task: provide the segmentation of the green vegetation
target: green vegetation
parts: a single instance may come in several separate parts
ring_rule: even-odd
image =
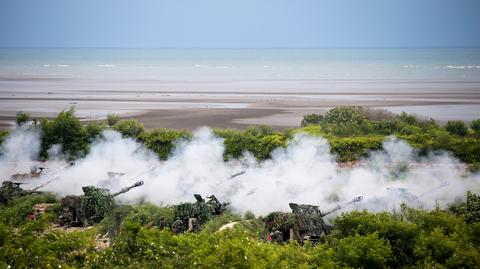
[[[476,133],[480,133],[480,119],[477,119],[472,121],[470,126],[472,130],[476,132]]]
[[[313,268],[322,267],[335,268],[352,267],[375,268],[480,268],[480,197],[468,191],[466,201],[453,204],[446,210],[437,209],[430,211],[404,207],[398,213],[355,211],[338,216],[333,220],[334,230],[317,244],[292,242],[285,244],[266,243],[265,222],[274,217],[281,218],[281,214],[256,217],[251,211],[242,216],[227,212],[213,219],[205,218],[200,232],[175,235],[169,229],[177,213],[172,206],[162,207],[142,202],[135,205],[116,205],[95,228],[72,231],[52,228],[60,207],[58,198],[51,194],[38,194],[17,198],[6,205],[0,206],[0,267],[21,268],[188,268]],[[214,133],[225,142],[225,159],[238,158],[248,150],[259,160],[269,159],[274,148],[286,146],[296,134],[305,133],[326,138],[338,161],[353,161],[367,156],[373,150],[381,149],[385,136],[394,135],[406,141],[422,154],[440,150],[448,151],[475,170],[480,169],[480,119],[473,121],[469,128],[462,122],[452,120],[441,126],[431,119],[424,119],[405,113],[398,115],[382,110],[373,110],[357,107],[337,107],[322,115],[311,114],[304,117],[301,128],[278,131],[266,126],[255,126],[244,130],[214,129]],[[27,128],[39,128],[42,134],[41,157],[47,158],[49,149],[54,145],[60,145],[64,155],[72,159],[81,157],[88,153],[90,143],[108,128],[116,130],[126,137],[137,140],[158,155],[159,159],[168,159],[178,141],[189,140],[192,136],[191,132],[162,129],[146,130],[135,120],[121,120],[117,115],[109,114],[106,121],[83,123],[75,115],[75,111],[71,108],[52,119],[43,119]],[[53,203],[40,218],[32,221],[26,217],[37,203]],[[102,249],[95,246],[97,234],[107,234],[115,242],[110,248]],[[30,115],[19,111],[16,124],[23,124],[31,120]],[[222,225],[236,222],[233,229],[218,230]],[[4,141],[9,132],[0,132],[0,144]],[[287,218],[278,223],[289,223]]]
[[[20,126],[21,125],[25,123],[30,121],[31,119],[31,118],[30,114],[25,112],[19,111],[16,115],[16,125]]]
[[[454,121],[449,121],[447,122],[445,127],[446,129],[450,134],[462,136],[466,135],[468,130],[464,122],[462,121],[456,120]]]
[[[17,198],[7,205],[0,207],[0,266],[14,268],[187,268],[316,268],[320,267],[337,268],[349,267],[362,268],[478,268],[480,264],[480,223],[478,217],[480,197],[469,192],[467,201],[453,205],[449,210],[420,210],[404,207],[398,212],[389,213],[385,212],[375,213],[354,211],[337,216],[333,221],[334,228],[331,234],[325,237],[317,244],[292,242],[284,244],[271,243],[265,240],[264,222],[268,218],[256,218],[250,214],[249,220],[228,212],[207,222],[200,232],[175,235],[167,228],[159,228],[162,217],[170,225],[174,219],[172,207],[160,207],[146,203],[119,206],[100,224],[90,229],[71,230],[53,229],[52,224],[55,218],[55,205],[37,220],[28,220],[27,215],[36,203],[45,202],[58,204],[58,200],[49,194],[33,195]],[[114,244],[105,249],[95,247],[97,235],[107,232],[114,233]],[[234,228],[219,231],[220,226],[236,221]]]
[[[277,131],[267,126],[253,126],[244,130],[228,129],[213,129],[214,134],[224,140],[225,148],[224,159],[240,158],[247,151],[251,153],[259,160],[269,159],[273,150],[279,147],[285,147],[295,134],[305,133],[326,138],[330,144],[332,154],[336,155],[338,161],[353,161],[367,156],[373,150],[381,149],[381,145],[386,136],[394,135],[406,141],[411,145],[419,150],[420,154],[442,150],[451,152],[456,158],[470,165],[474,171],[480,165],[480,119],[472,122],[470,130],[462,121],[450,121],[444,126],[440,126],[432,119],[425,119],[406,113],[394,114],[385,110],[375,110],[358,107],[337,107],[327,112],[324,116],[315,114],[306,115],[302,121],[300,128]],[[109,114],[105,122],[100,121],[83,124],[75,115],[75,110],[62,111],[57,117],[50,119],[42,119],[38,125],[33,124],[30,128],[40,128],[42,134],[41,158],[48,159],[48,150],[54,145],[60,145],[64,155],[71,159],[81,157],[88,153],[90,143],[100,135],[103,130],[111,128],[119,132],[124,136],[137,140],[158,155],[159,159],[167,159],[174,149],[177,141],[188,140],[192,138],[192,134],[187,131],[161,129],[145,130],[142,124],[132,119],[122,120],[115,114]],[[31,118],[28,114],[19,112],[19,121],[23,123]],[[5,139],[7,132],[0,132],[0,143]]]
[[[117,124],[120,120],[120,118],[118,114],[111,113],[110,112],[107,116],[106,122],[109,127],[112,127]]]
[[[73,108],[69,110],[60,112],[57,117],[51,120],[43,119],[40,122],[40,127],[43,134],[41,148],[41,156],[45,158],[48,156],[47,152],[52,146],[57,144],[61,145],[62,153],[72,159],[74,159],[83,156],[87,153],[90,139],[89,138],[85,126],[83,126],[79,119],[74,114],[75,112]]]

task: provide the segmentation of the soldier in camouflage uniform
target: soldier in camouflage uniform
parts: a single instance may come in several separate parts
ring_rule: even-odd
[[[172,232],[176,234],[182,233],[183,231],[183,221],[179,218],[178,217],[172,225]]]
[[[272,242],[279,243],[279,244],[283,242],[283,236],[282,232],[278,230],[275,228],[273,228],[271,234],[270,232],[270,237]]]

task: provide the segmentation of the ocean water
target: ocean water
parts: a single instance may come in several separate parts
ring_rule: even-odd
[[[304,81],[374,81],[380,80],[426,82],[480,82],[480,48],[470,48],[392,49],[122,49],[104,48],[100,49],[86,48],[71,49],[63,48],[24,49],[12,48],[0,48],[0,81],[32,79],[121,80],[144,81],[153,80],[169,82],[214,82],[237,81],[244,82],[267,81],[283,81],[287,82]]]
[[[385,49],[178,49],[48,48],[38,49],[0,48],[0,125],[11,124],[18,109],[40,116],[53,116],[61,110],[75,106],[78,115],[86,119],[98,119],[111,112],[123,115],[139,115],[146,112],[170,110],[197,109],[203,110],[214,109],[228,109],[244,122],[251,124],[275,124],[283,126],[297,126],[304,114],[323,113],[325,109],[340,105],[354,105],[385,108],[395,112],[404,111],[440,120],[461,119],[467,121],[480,117],[480,48]],[[246,118],[238,111],[252,108],[276,110],[275,114],[261,119],[252,114]],[[215,122],[216,115],[210,115],[205,124]]]

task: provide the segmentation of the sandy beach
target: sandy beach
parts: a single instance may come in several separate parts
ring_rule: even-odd
[[[202,126],[241,129],[253,124],[261,124],[270,125],[278,129],[293,127],[298,127],[303,115],[311,113],[323,113],[331,107],[343,105],[354,105],[378,108],[384,108],[397,112],[404,111],[444,121],[454,119],[468,121],[480,117],[480,81],[435,81],[421,80],[415,81],[393,80],[291,80],[211,81],[112,80],[33,78],[10,78],[0,78],[0,127],[4,129],[12,125],[16,112],[21,110],[30,113],[35,117],[52,117],[60,111],[74,106],[81,120],[93,120],[104,119],[108,113],[117,113],[122,117],[139,119],[147,128],[167,128],[192,130]]]

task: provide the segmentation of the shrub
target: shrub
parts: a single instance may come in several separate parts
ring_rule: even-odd
[[[16,125],[19,126],[30,121],[31,120],[31,116],[30,114],[25,112],[19,111],[16,115]]]
[[[388,242],[383,239],[379,238],[377,234],[375,233],[365,236],[359,235],[349,236],[338,241],[335,248],[336,252],[334,258],[344,266],[370,268],[384,268],[392,255],[392,251]]]
[[[109,113],[106,120],[107,124],[109,127],[113,127],[115,125],[119,122],[120,118],[118,114],[110,113]]]
[[[410,125],[417,125],[419,122],[418,118],[415,115],[409,114],[405,112],[401,112],[401,114],[399,116],[399,120]]]
[[[472,121],[470,126],[475,132],[480,133],[480,119],[477,119]]]
[[[366,121],[366,116],[361,107],[341,106],[332,109],[327,112],[324,117],[325,122],[340,125],[348,125],[355,124],[360,125],[365,119]]]
[[[375,233],[381,238],[387,240],[390,245],[392,250],[395,255],[389,260],[388,264],[393,267],[400,267],[401,265],[414,264],[415,262],[413,254],[417,237],[419,233],[416,225],[402,220],[398,215],[390,214],[385,212],[375,214],[364,211],[362,212],[350,212],[342,215],[334,219],[334,231],[331,236],[338,239],[351,236],[358,235],[366,236]]]
[[[42,119],[40,126],[42,127],[43,135],[41,149],[41,156],[47,157],[47,152],[53,144],[61,144],[63,153],[71,159],[74,159],[83,156],[88,150],[89,144],[89,138],[86,130],[75,115],[75,111],[72,107],[69,111],[61,111],[57,116],[57,117],[51,120],[46,119]]]
[[[192,135],[186,131],[180,131],[161,129],[155,129],[150,132],[145,132],[140,135],[139,138],[145,145],[149,149],[153,151],[158,155],[160,159],[167,159],[173,148],[176,140],[189,138]]]
[[[87,135],[89,142],[91,142],[100,136],[100,135],[105,128],[105,126],[103,122],[89,122],[85,127]]]
[[[118,122],[118,123],[113,126],[113,129],[119,132],[125,137],[137,138],[144,132],[144,128],[142,124],[136,120],[130,119],[132,120],[123,120]]]
[[[445,128],[449,133],[456,135],[462,136],[466,135],[468,130],[464,122],[463,121],[455,120],[453,121],[447,121]]]
[[[311,125],[316,125],[320,124],[323,120],[323,115],[317,114],[311,114],[303,116],[303,118],[301,122],[301,127],[305,127]]]

